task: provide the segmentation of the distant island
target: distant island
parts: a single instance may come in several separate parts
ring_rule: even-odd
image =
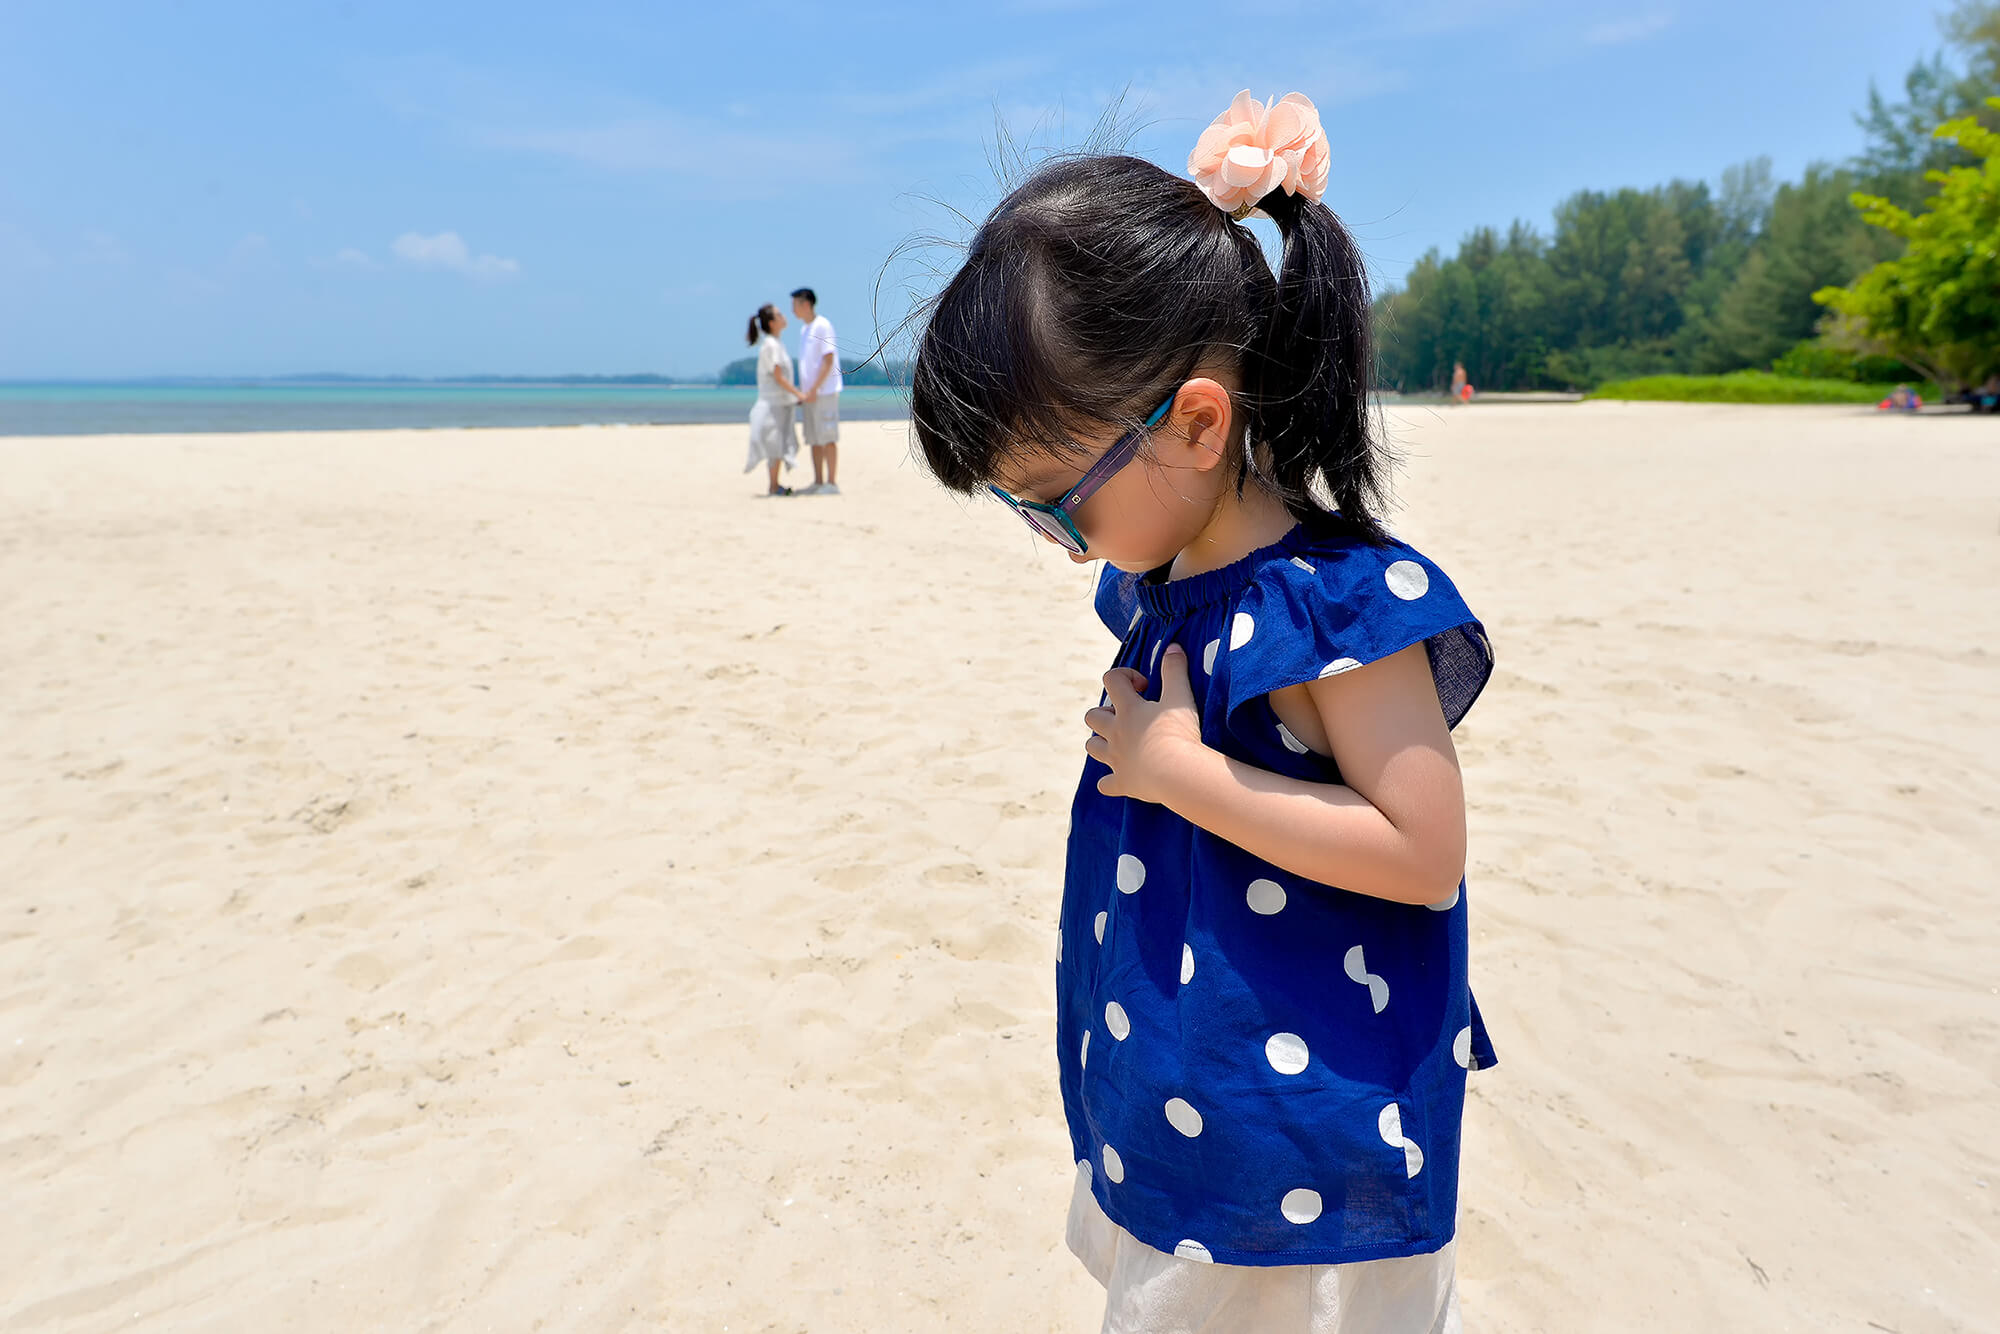
[[[910,365],[904,361],[873,361],[862,363],[842,358],[842,374],[845,385],[851,387],[874,386],[907,386],[910,381]],[[751,385],[755,383],[756,357],[747,356],[724,366],[715,383],[722,385]]]

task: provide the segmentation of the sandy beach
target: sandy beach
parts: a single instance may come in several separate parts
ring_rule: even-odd
[[[0,440],[0,1326],[10,1331],[281,1330],[1094,1331],[1102,1302],[1060,1237],[1072,1169],[1055,1086],[1051,987],[1063,838],[1088,707],[1112,650],[1078,571],[995,506],[946,497],[910,464],[902,425],[848,425],[839,498],[754,499],[739,426]],[[1471,806],[1472,978],[1502,1062],[1471,1081],[1459,1257],[1469,1330],[1982,1331],[2000,1322],[2000,420],[1884,417],[1859,409],[1589,404],[1393,411],[1409,460],[1396,527],[1451,572],[1492,633],[1500,670],[1458,736]]]

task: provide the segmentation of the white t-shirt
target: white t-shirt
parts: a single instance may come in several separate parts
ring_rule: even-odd
[[[831,357],[835,362],[817,391],[822,394],[840,393],[843,387],[843,379],[838,358],[834,327],[825,316],[816,316],[803,330],[801,335],[798,384],[802,393],[811,389],[825,359]]]
[[[779,403],[789,406],[796,402],[792,395],[780,386],[776,378],[776,371],[781,367],[789,374],[791,370],[790,360],[779,338],[770,334],[762,334],[756,349],[756,379],[759,398],[769,402]]]

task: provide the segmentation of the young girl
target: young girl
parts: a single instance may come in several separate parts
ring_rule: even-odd
[[[1244,93],[1199,139],[1186,181],[1130,156],[1088,156],[1044,166],[988,217],[930,316],[914,370],[913,421],[927,465],[952,490],[990,492],[1077,561],[1104,560],[1096,607],[1122,643],[1089,726],[1069,840],[1057,962],[1059,1077],[1077,1165],[1068,1243],[1108,1291],[1105,1330],[1426,1331],[1458,1328],[1452,1251],[1465,1072],[1494,1060],[1467,982],[1464,797],[1450,736],[1492,671],[1487,636],[1441,570],[1381,527],[1388,458],[1370,428],[1369,294],[1355,243],[1322,204],[1328,148],[1312,103],[1296,93],[1267,108]],[[1276,221],[1285,250],[1276,276],[1242,219],[1254,209]]]

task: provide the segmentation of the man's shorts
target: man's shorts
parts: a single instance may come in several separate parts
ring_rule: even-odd
[[[804,443],[810,446],[819,446],[837,443],[839,422],[838,393],[819,395],[812,401],[799,404]]]

